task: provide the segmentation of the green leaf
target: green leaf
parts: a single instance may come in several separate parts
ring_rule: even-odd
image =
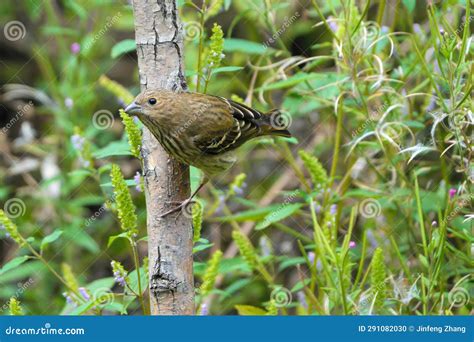
[[[114,156],[125,156],[132,155],[128,141],[122,140],[121,141],[117,141],[113,142],[101,149],[93,153],[93,156],[98,159],[107,158],[105,157]]]
[[[402,121],[402,124],[404,124],[411,128],[425,129],[427,127],[421,122],[410,120],[405,120],[407,121]]]
[[[70,241],[79,246],[81,246],[93,253],[97,253],[101,250],[99,246],[95,240],[83,229],[79,227],[75,227],[73,228],[63,229],[65,237],[67,237]]]
[[[62,36],[60,35],[66,36],[70,36],[72,37],[77,35],[77,31],[75,29],[62,27],[63,26],[43,26],[41,30],[44,35],[52,36],[53,35]]]
[[[236,305],[235,307],[238,312],[239,315],[246,316],[260,316],[265,315],[268,313],[266,311],[258,307],[253,306],[249,305]]]
[[[226,298],[230,297],[231,295],[248,285],[252,282],[252,279],[246,278],[242,279],[240,279],[235,281],[224,290],[223,290],[219,300],[221,302]]]
[[[129,240],[128,232],[124,232],[122,233],[117,235],[111,236],[109,238],[107,246],[108,248],[112,245],[115,240],[120,238],[124,238],[128,240]]]
[[[261,230],[267,227],[276,222],[278,222],[289,216],[293,214],[301,208],[303,204],[299,203],[295,203],[293,204],[286,204],[281,205],[278,209],[269,213],[264,219],[264,220],[258,223],[255,228],[257,230]]]
[[[269,84],[259,88],[255,90],[257,91],[264,90],[270,90],[286,88],[290,87],[308,80],[321,78],[321,76],[317,74],[298,73],[294,75],[284,80],[283,80],[276,82],[269,83]]]
[[[232,72],[240,70],[244,69],[242,68],[244,67],[234,66],[228,66],[224,67],[220,67],[212,70],[212,74],[215,74],[228,72]]]
[[[87,10],[82,6],[75,1],[67,1],[68,2],[65,2],[66,7],[67,7],[72,11],[78,16],[82,19],[85,20],[87,19],[89,14]]]
[[[35,261],[33,260],[25,264],[23,264],[11,270],[6,273],[1,275],[1,283],[5,284],[7,283],[16,282],[22,280],[27,277],[30,277],[35,274],[38,275],[45,271],[44,264],[40,261]]]
[[[94,302],[90,301],[80,305],[68,314],[74,316],[83,314],[84,313],[91,309],[95,304]]]
[[[273,50],[270,48],[266,48],[263,44],[250,41],[242,39],[227,38],[224,42],[224,51],[229,52],[241,52],[247,54],[255,54],[259,55],[264,54],[268,50]]]
[[[309,285],[311,279],[307,278],[302,281],[298,281],[289,292],[293,292],[291,293],[297,292],[303,289],[305,285]]]
[[[197,253],[197,252],[205,250],[212,247],[215,244],[211,243],[205,243],[207,244],[202,244],[196,245],[193,249],[193,253]]]
[[[4,273],[17,267],[27,261],[30,257],[28,256],[22,256],[13,259],[6,263],[0,270],[0,275],[4,274]]]
[[[93,293],[98,290],[107,289],[111,289],[114,285],[116,280],[112,277],[106,277],[108,278],[103,278],[95,280],[86,285],[86,288],[90,290]]]
[[[128,179],[124,181],[128,187],[135,187],[136,185],[134,179]],[[105,187],[113,187],[113,186],[112,182],[107,182],[105,183],[101,183],[100,186]]]
[[[278,270],[280,272],[289,267],[296,265],[305,264],[306,262],[304,257],[296,257],[292,258],[288,258],[279,264]]]
[[[233,257],[235,258],[225,259],[221,260],[219,267],[219,273],[223,274],[225,273],[229,273],[238,271],[245,272],[251,272],[251,270],[247,263],[240,257]]]
[[[63,233],[63,231],[61,230],[56,230],[51,234],[43,238],[41,244],[41,250],[44,249],[45,246],[57,240]]]
[[[136,47],[135,40],[131,39],[126,39],[114,45],[111,51],[111,57],[114,59],[120,56],[129,52],[137,50],[136,49]]]
[[[87,169],[79,169],[70,172],[67,174],[69,177],[74,178],[76,177],[82,179],[88,176],[93,174],[93,172],[91,170]]]
[[[105,310],[114,312],[118,312],[123,315],[127,314],[126,306],[124,304],[114,301],[114,302],[104,305],[103,308]]]
[[[136,293],[139,293],[138,282],[137,270],[134,270],[127,276],[129,285],[132,290]],[[143,267],[140,267],[140,280],[142,293],[147,290],[148,282],[147,275]]]
[[[378,198],[382,196],[383,195],[379,192],[375,192],[370,190],[364,189],[354,189],[346,192],[341,198],[341,199],[360,198]]]
[[[221,217],[218,218],[219,221],[227,222],[228,221],[234,221],[238,222],[251,220],[249,221],[255,221],[263,219],[267,214],[275,210],[280,206],[278,205],[273,205],[268,207],[244,211],[234,215]]]
[[[416,0],[402,0],[403,3],[407,9],[410,14],[412,14],[416,6]]]

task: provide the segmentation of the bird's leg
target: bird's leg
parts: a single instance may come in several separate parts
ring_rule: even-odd
[[[189,198],[181,202],[175,202],[173,203],[178,203],[178,206],[160,215],[159,217],[162,218],[170,214],[186,208],[189,204],[194,203],[193,199],[204,185],[210,180],[205,175],[201,183],[198,187],[191,195]]]

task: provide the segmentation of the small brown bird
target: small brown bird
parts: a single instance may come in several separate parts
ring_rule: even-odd
[[[267,135],[291,137],[290,133],[287,129],[287,120],[279,110],[273,110],[267,113],[263,113],[242,104],[221,97],[197,93],[183,92],[178,93],[166,90],[146,90],[137,96],[133,102],[124,110],[127,114],[137,116],[152,133],[167,152],[174,158],[182,163],[194,166],[204,171],[204,178],[197,190],[186,200],[177,207],[163,214],[162,217],[176,211],[190,203],[192,199],[211,177],[230,168],[234,163],[236,159],[233,153],[235,149],[251,139]]]

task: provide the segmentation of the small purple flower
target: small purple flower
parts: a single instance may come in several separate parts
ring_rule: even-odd
[[[368,229],[370,230],[367,230],[367,237],[372,248],[374,248],[378,247],[378,243],[376,238],[372,230]]]
[[[451,188],[450,190],[449,188],[449,196],[451,199],[456,195],[457,191],[455,188]]]
[[[65,104],[66,108],[71,109],[73,107],[74,103],[75,102],[71,99],[73,98],[67,97],[64,101],[64,106]]]
[[[318,214],[320,214],[322,208],[321,205],[317,204],[316,204],[315,208],[315,212]]]
[[[85,138],[77,134],[73,134],[70,139],[72,144],[74,148],[80,151],[83,149]]]
[[[438,225],[437,221],[433,220],[435,221],[432,221],[432,225],[431,223],[432,227],[437,227]]]
[[[299,291],[298,293],[297,291],[297,296],[298,300],[302,307],[303,306],[306,310],[308,307],[308,303],[307,305],[306,297],[303,291]]]
[[[5,230],[5,235],[8,239],[10,236],[10,234],[6,231],[5,226],[4,226],[0,224],[0,230]]]
[[[83,159],[82,155],[81,157],[80,155],[78,159],[80,164],[85,168],[89,168],[91,165],[90,161],[88,160]]]
[[[333,216],[335,216],[337,212],[337,206],[338,205],[334,204],[330,206],[330,214]]]
[[[123,287],[125,287],[126,283],[124,276],[119,272],[114,272],[114,276],[115,282],[122,286]]]
[[[86,289],[83,287],[78,288],[79,292],[86,301],[88,301],[90,298],[90,296]]]
[[[354,241],[350,241],[349,244],[349,248],[355,248],[356,246],[356,242]]]
[[[313,252],[309,252],[308,254],[308,258],[311,265],[315,264],[314,263],[315,257],[315,253]]]
[[[271,255],[272,250],[271,249],[271,242],[268,237],[264,235],[260,238],[259,243],[261,249],[261,253],[263,257],[267,257]]]
[[[413,26],[413,30],[415,34],[419,35],[423,35],[424,33],[421,28],[420,24],[416,23]]]
[[[245,187],[246,187],[246,183],[244,183],[239,187],[234,185],[233,188],[234,193],[238,196],[239,196],[243,195]]]
[[[78,54],[80,51],[81,47],[79,43],[77,42],[75,42],[71,44],[70,49],[71,53],[74,54]]]
[[[207,304],[205,303],[204,302],[201,306],[200,311],[200,315],[203,316],[207,316],[209,314]]]
[[[64,292],[63,295],[63,297],[65,297],[67,304],[74,306],[76,306],[75,300],[74,302],[73,299],[69,296],[67,292]]]
[[[216,209],[215,213],[217,214],[221,214],[223,212],[225,203],[226,196],[222,194],[218,196],[219,204],[217,208]]]
[[[327,21],[330,28],[333,33],[336,33],[338,30],[339,26],[337,22],[336,22],[334,17],[330,16],[329,16]]]
[[[135,187],[136,190],[140,192],[142,192],[141,177],[141,176],[140,172],[137,171],[134,177]]]
[[[436,95],[433,93],[430,98],[430,101],[426,108],[427,111],[429,112],[433,111],[436,107]]]
[[[323,267],[321,259],[318,259],[316,263],[316,268],[319,272],[320,271],[324,268]]]
[[[112,261],[111,264],[113,271],[114,278],[115,282],[123,287],[125,287],[127,283],[126,284],[126,279],[127,275],[125,270],[122,265],[118,262],[116,261]]]

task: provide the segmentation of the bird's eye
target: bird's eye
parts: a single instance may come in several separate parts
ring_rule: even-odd
[[[157,102],[158,101],[154,98],[150,98],[148,101],[149,104],[151,105],[155,105]]]

